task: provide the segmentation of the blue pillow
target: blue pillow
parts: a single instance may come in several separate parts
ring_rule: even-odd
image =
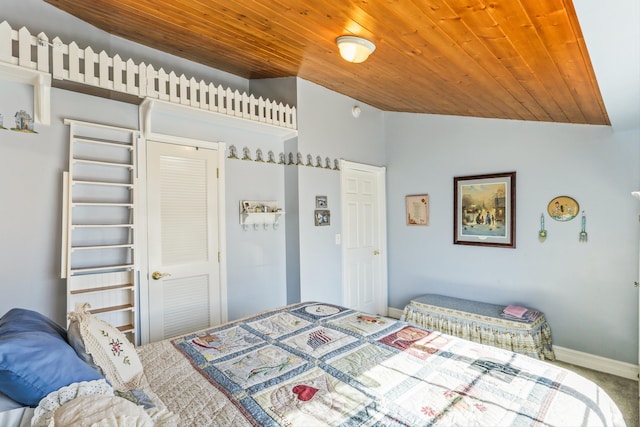
[[[8,311],[0,320],[0,330],[4,334],[18,332],[26,332],[37,331],[48,332],[53,335],[57,334],[67,341],[67,333],[65,329],[52,320],[38,312],[19,308],[15,308]]]
[[[88,381],[104,378],[101,374],[78,357],[75,351],[66,341],[66,331],[50,319],[37,312],[23,309],[12,309],[0,319],[0,391],[17,402],[34,407],[51,392],[75,382]]]

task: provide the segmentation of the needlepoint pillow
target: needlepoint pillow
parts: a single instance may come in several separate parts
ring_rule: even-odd
[[[68,314],[70,322],[67,334],[71,345],[80,357],[98,367],[116,391],[125,391],[138,387],[143,375],[143,368],[134,346],[121,331],[103,320],[88,313],[89,304],[84,304]]]
[[[39,401],[50,393],[71,383],[104,378],[99,372],[79,358],[74,350],[65,340],[66,334],[62,328],[46,316],[31,310],[15,308],[7,312],[0,320],[0,391],[21,404],[36,407]]]

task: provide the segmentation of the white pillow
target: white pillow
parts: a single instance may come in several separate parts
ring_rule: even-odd
[[[53,418],[53,426],[60,427],[154,427],[154,423],[144,409],[125,399],[115,396],[88,395],[86,396],[80,396],[66,403],[55,411]]]
[[[88,312],[89,304],[86,303],[67,315],[70,321],[68,332],[69,343],[80,357],[99,368],[115,390],[125,391],[138,387],[143,375],[143,368],[134,346],[121,331],[101,319],[92,315]]]
[[[114,396],[113,388],[107,382],[104,378],[103,379],[70,384],[48,394],[45,398],[41,399],[38,405],[35,409],[31,423],[31,427],[49,427],[53,425],[53,418],[56,411],[68,402],[81,396],[93,395],[106,396]]]

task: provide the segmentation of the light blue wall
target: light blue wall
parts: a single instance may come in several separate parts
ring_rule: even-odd
[[[328,157],[381,166],[385,164],[385,150],[383,112],[379,110],[304,80],[298,78],[298,147],[306,160],[306,155]],[[340,172],[330,170],[300,166],[298,170],[300,241],[300,291],[302,300],[318,300],[342,304],[341,276],[342,256],[342,246],[336,245],[335,235],[341,233]],[[327,196],[331,219],[331,226],[314,226],[315,195]],[[354,105],[359,105],[362,111],[358,118],[354,118],[351,112]]]
[[[0,282],[0,313],[18,305],[38,310],[63,323],[66,309],[65,284],[59,277],[61,226],[61,173],[68,168],[68,128],[61,122],[65,117],[138,129],[138,108],[134,105],[53,89],[52,94],[52,126],[35,126],[40,134],[30,135],[0,130],[0,158],[3,163],[1,192],[0,217],[1,228],[0,265],[4,278]],[[238,221],[238,202],[242,199],[276,200],[284,205],[284,167],[229,159],[226,163],[227,251],[229,319],[233,319],[286,303],[285,218],[277,230],[244,231]],[[45,32],[51,39],[58,35],[66,44],[75,41],[82,48],[90,46],[97,51],[104,49],[111,55],[118,53],[124,60],[132,58],[136,64],[142,62],[241,91],[249,91],[249,80],[179,58],[105,33],[53,7],[41,0],[4,0],[0,20],[7,20],[14,29],[25,26],[34,33]],[[261,148],[265,156],[270,148],[277,154],[283,150],[283,142],[278,138],[266,134],[246,132],[227,126],[213,126],[205,121],[195,120],[185,123],[184,118],[158,115],[153,122],[154,132],[233,144],[240,150],[246,145],[254,155],[257,148]],[[0,111],[7,124],[19,108],[33,113],[33,90],[29,87],[0,80]],[[291,93],[290,87],[285,87],[285,93]],[[5,185],[11,182],[21,183],[17,185]]]
[[[60,278],[60,270],[62,207],[62,170],[68,170],[69,129],[62,123],[65,117],[133,128],[137,128],[137,106],[61,90],[53,89],[51,94],[52,108],[50,126],[35,125],[36,134],[24,133],[0,129],[0,313],[4,314],[9,308],[20,307],[40,311],[61,324],[65,324],[66,302],[65,296],[66,282]],[[15,127],[12,116],[20,109],[33,113],[33,89],[28,86],[0,80],[0,112],[4,117],[5,128]]]
[[[609,127],[557,124],[394,113],[385,113],[387,150],[389,269],[389,305],[401,309],[411,297],[430,292],[502,304],[524,304],[544,311],[552,327],[554,343],[559,346],[636,364],[638,344],[638,290],[632,285],[638,276],[638,240],[640,203],[629,194],[640,187],[640,140],[638,131],[617,134]],[[516,249],[453,245],[453,177],[510,171],[517,171]],[[580,219],[561,224],[546,216],[547,240],[543,243],[538,242],[539,219],[550,200],[559,195],[568,195],[576,199],[587,216],[588,243],[579,243]],[[430,201],[430,224],[427,228],[405,226],[404,195],[428,193]]]
[[[138,129],[138,107],[133,105],[53,88],[51,126],[35,126],[36,135],[0,129],[0,201],[0,270],[3,276],[0,282],[0,314],[16,306],[38,310],[64,324],[66,310],[65,281],[59,279],[62,212],[62,171],[68,169],[68,128],[62,121],[69,118]],[[227,159],[226,164],[227,274],[229,318],[233,319],[286,303],[286,268],[285,245],[286,214],[277,229],[244,230],[239,223],[239,200],[275,200],[284,207],[284,166],[248,161]],[[154,121],[154,132],[198,139],[224,142],[241,150],[246,146],[255,158],[256,148],[261,148],[265,156],[270,149],[277,154],[283,150],[283,141],[271,135],[243,131],[198,120],[186,122],[184,118],[159,114]],[[0,80],[0,109],[6,127],[11,127],[14,113],[20,109],[33,112],[33,91],[31,87]]]

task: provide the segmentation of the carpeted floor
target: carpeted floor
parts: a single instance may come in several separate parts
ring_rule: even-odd
[[[616,376],[569,364],[557,361],[552,363],[571,370],[589,379],[597,384],[616,402],[624,417],[627,427],[635,427],[640,426],[639,417],[639,386],[638,381]]]

